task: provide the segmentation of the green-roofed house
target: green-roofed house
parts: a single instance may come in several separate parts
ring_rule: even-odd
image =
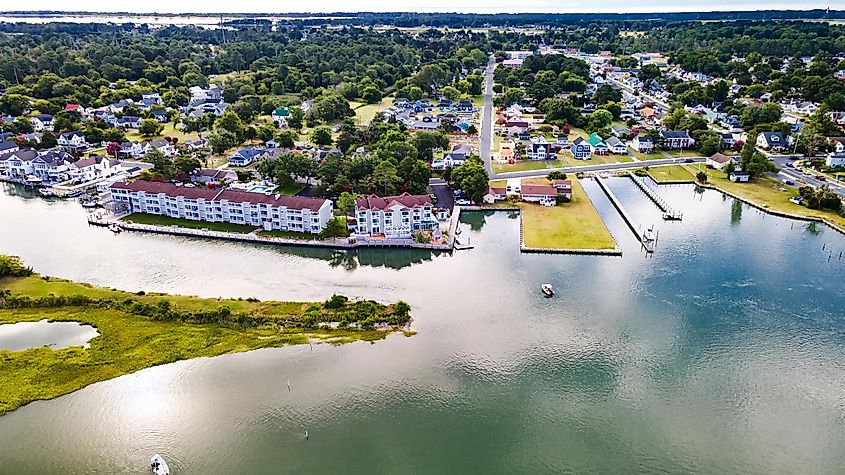
[[[592,149],[592,153],[599,155],[606,155],[608,152],[608,147],[600,136],[596,133],[592,133],[587,139],[587,141]]]
[[[271,117],[274,122],[279,127],[287,127],[287,119],[289,115],[289,110],[285,107],[278,107],[272,112]]]

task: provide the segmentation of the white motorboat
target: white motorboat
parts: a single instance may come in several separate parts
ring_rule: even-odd
[[[554,295],[554,290],[551,284],[547,283],[545,283],[541,285],[541,289],[544,294],[548,297],[550,297]]]
[[[109,225],[109,229],[113,232],[116,233],[120,233],[122,230],[122,228],[115,223],[113,223]]]
[[[151,470],[154,475],[170,475],[170,471],[168,466],[164,459],[159,454],[155,454],[150,461]]]
[[[644,230],[643,236],[643,240],[647,242],[650,242],[655,240],[655,234],[652,228],[651,228]]]

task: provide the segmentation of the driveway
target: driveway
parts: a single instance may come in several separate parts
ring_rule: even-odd
[[[429,182],[430,187],[437,198],[436,206],[445,208],[452,209],[454,205],[454,197],[451,189],[445,180],[438,178],[432,178]]]

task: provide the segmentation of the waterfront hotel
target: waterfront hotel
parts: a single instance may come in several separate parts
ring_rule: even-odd
[[[269,230],[289,231],[316,234],[324,229],[332,215],[332,201],[324,199],[230,190],[182,186],[169,183],[144,181],[136,181],[131,183],[119,182],[112,185],[110,190],[114,203],[115,213],[144,213],[198,221],[221,222],[259,227]]]

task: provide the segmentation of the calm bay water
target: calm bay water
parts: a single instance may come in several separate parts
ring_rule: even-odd
[[[403,298],[413,306],[415,337],[394,335],[379,343],[270,349],[161,366],[98,384],[52,401],[36,402],[0,418],[0,473],[146,473],[151,454],[162,453],[177,473],[278,473],[282,472],[413,473],[690,471],[772,473],[832,473],[845,471],[845,263],[837,259],[845,238],[827,227],[771,217],[713,191],[698,192],[691,186],[661,187],[671,203],[685,212],[682,223],[663,223],[657,210],[628,180],[616,179],[609,184],[638,222],[659,229],[658,253],[648,259],[593,182],[584,183],[624,251],[623,258],[524,254],[518,251],[518,219],[511,213],[466,214],[463,232],[477,248],[451,255],[392,250],[351,253],[269,247],[90,229],[78,204],[14,196],[11,187],[0,193],[0,252],[20,255],[39,272],[121,289],[269,299],[323,299],[335,292],[390,301]],[[542,282],[552,282],[558,291],[555,299],[544,299],[538,290]]]

